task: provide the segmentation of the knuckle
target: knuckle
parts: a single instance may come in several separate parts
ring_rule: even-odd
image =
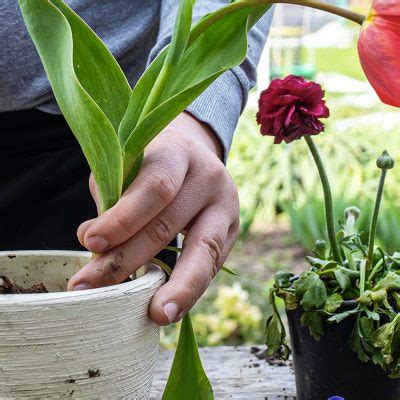
[[[168,244],[171,239],[174,235],[173,229],[173,225],[171,220],[168,216],[164,215],[159,215],[150,223],[146,229],[148,235],[153,242],[158,243],[164,244]]]
[[[218,235],[209,236],[205,236],[200,239],[199,245],[211,260],[212,262],[210,270],[210,274],[213,279],[218,271],[218,266],[222,251],[224,239]]]
[[[224,166],[216,163],[215,164],[209,167],[208,176],[209,174],[208,180],[212,183],[220,185],[222,183],[220,182],[225,182],[225,181],[229,175],[229,174]]]
[[[228,235],[230,235],[234,238],[236,239],[238,237],[240,230],[240,221],[238,218],[231,226],[229,229]]]
[[[174,199],[176,190],[175,183],[174,179],[167,173],[163,172],[164,173],[155,174],[147,178],[146,182],[147,186],[147,191],[150,195],[155,196],[159,199],[164,203],[168,204]]]
[[[226,189],[227,196],[231,201],[233,203],[236,205],[239,205],[239,197],[237,188],[233,181],[231,177],[228,172],[228,177],[226,181]]]
[[[196,148],[196,143],[192,138],[191,136],[183,135],[179,134],[179,139],[174,141],[174,145],[179,152],[179,154],[182,154],[189,159],[190,158],[190,154],[189,154],[192,150]]]

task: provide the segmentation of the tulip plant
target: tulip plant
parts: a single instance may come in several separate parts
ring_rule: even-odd
[[[192,27],[192,13],[195,0],[180,0],[176,22],[170,45],[165,48],[151,64],[132,89],[117,62],[97,35],[61,0],[18,0],[26,25],[39,54],[60,109],[82,148],[97,184],[101,213],[112,207],[135,178],[141,165],[145,148],[159,133],[225,71],[242,63],[247,53],[247,35],[252,26],[268,11],[273,3],[290,3],[313,7],[342,16],[360,24],[364,24],[364,16],[315,0],[272,1],[262,0],[243,0],[235,1],[205,16]],[[369,59],[376,57],[376,51],[389,63],[392,58],[389,52],[391,43],[398,47],[398,31],[390,15],[392,7],[399,16],[399,7],[394,0],[375,0],[376,6],[367,19],[360,40],[360,54],[364,59],[364,66],[367,74],[384,101],[394,104],[400,83],[389,78],[398,64],[392,63],[392,68],[385,77],[369,69]],[[163,399],[213,399],[212,390],[201,364],[188,315],[183,321],[179,343],[169,380]],[[169,268],[158,262],[169,273]]]

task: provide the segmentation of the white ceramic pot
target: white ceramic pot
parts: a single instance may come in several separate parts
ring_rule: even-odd
[[[25,251],[21,252],[0,252],[0,274],[23,286],[29,287],[42,281],[51,293],[0,295],[0,399],[56,399],[65,398],[88,399],[147,399],[152,381],[153,370],[159,348],[159,327],[148,319],[148,308],[151,297],[164,281],[164,273],[155,266],[144,267],[140,277],[130,282],[104,288],[74,292],[65,292],[68,279],[90,260],[90,254],[85,252],[43,251],[38,252]]]

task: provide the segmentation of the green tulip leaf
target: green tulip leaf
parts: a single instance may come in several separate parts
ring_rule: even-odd
[[[50,0],[63,14],[68,21],[72,32],[73,42],[73,60],[76,76],[81,84],[92,98],[106,115],[117,132],[127,107],[132,91],[123,71],[114,57],[102,41],[80,17],[69,7],[62,0]]]
[[[182,321],[178,344],[169,378],[162,398],[164,400],[213,400],[214,398],[211,385],[204,371],[199,354],[196,340],[194,334],[190,316],[188,313]]]
[[[103,211],[116,203],[120,197],[122,188],[122,159],[121,150],[116,132],[111,121],[85,88],[84,84],[88,85],[88,90],[93,94],[100,94],[103,89],[95,90],[93,86],[94,82],[87,79],[81,82],[76,72],[74,62],[74,36],[67,19],[57,6],[48,0],[19,0],[20,7],[26,24],[43,64],[58,104],[72,131],[78,140],[96,180],[100,197],[100,206]],[[102,76],[114,76],[119,75],[115,68],[110,66],[109,54],[104,47],[99,47],[98,42],[94,36],[89,34],[89,28],[86,26],[79,28],[80,24],[78,17],[72,16],[63,5],[64,12],[73,20],[75,42],[86,42],[96,48],[99,59],[107,60],[108,64],[104,62]],[[80,44],[77,57],[83,70],[82,48]],[[104,80],[98,77],[100,85],[104,84]],[[107,112],[116,116],[109,107]],[[94,57],[87,57],[92,63]]]
[[[175,47],[179,49],[179,63],[167,68],[168,76],[173,72],[173,79],[162,79],[162,85],[157,86],[155,93],[153,88],[158,82],[169,57],[171,47],[166,49],[156,58],[142,77],[133,91],[126,115],[121,125],[120,136],[125,144],[124,149],[124,165],[125,187],[134,176],[131,171],[135,166],[136,160],[140,159],[146,146],[175,118],[183,111],[224,72],[240,64],[245,59],[247,52],[247,34],[249,27],[249,19],[253,14],[255,10],[260,10],[260,6],[250,6],[242,4],[237,8],[238,3],[234,3],[222,9],[226,14],[222,20],[215,17],[221,13],[221,9],[206,16],[192,29],[185,51],[181,53],[182,45]],[[142,99],[145,94],[151,97],[151,108]],[[270,8],[263,4],[262,9]],[[137,107],[142,108],[139,114]],[[153,90],[148,90],[151,85]]]

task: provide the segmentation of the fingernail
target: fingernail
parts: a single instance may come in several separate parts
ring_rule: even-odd
[[[92,288],[86,283],[81,283],[79,284],[78,284],[74,286],[73,286],[72,290],[74,291],[87,290]]]
[[[95,253],[100,254],[104,252],[108,247],[109,245],[107,241],[103,238],[99,236],[92,236],[92,237],[87,238],[85,243],[88,250]]]
[[[164,305],[163,310],[164,308],[164,312],[167,317],[169,322],[171,323],[174,322],[179,311],[179,307],[177,303],[172,302]]]

